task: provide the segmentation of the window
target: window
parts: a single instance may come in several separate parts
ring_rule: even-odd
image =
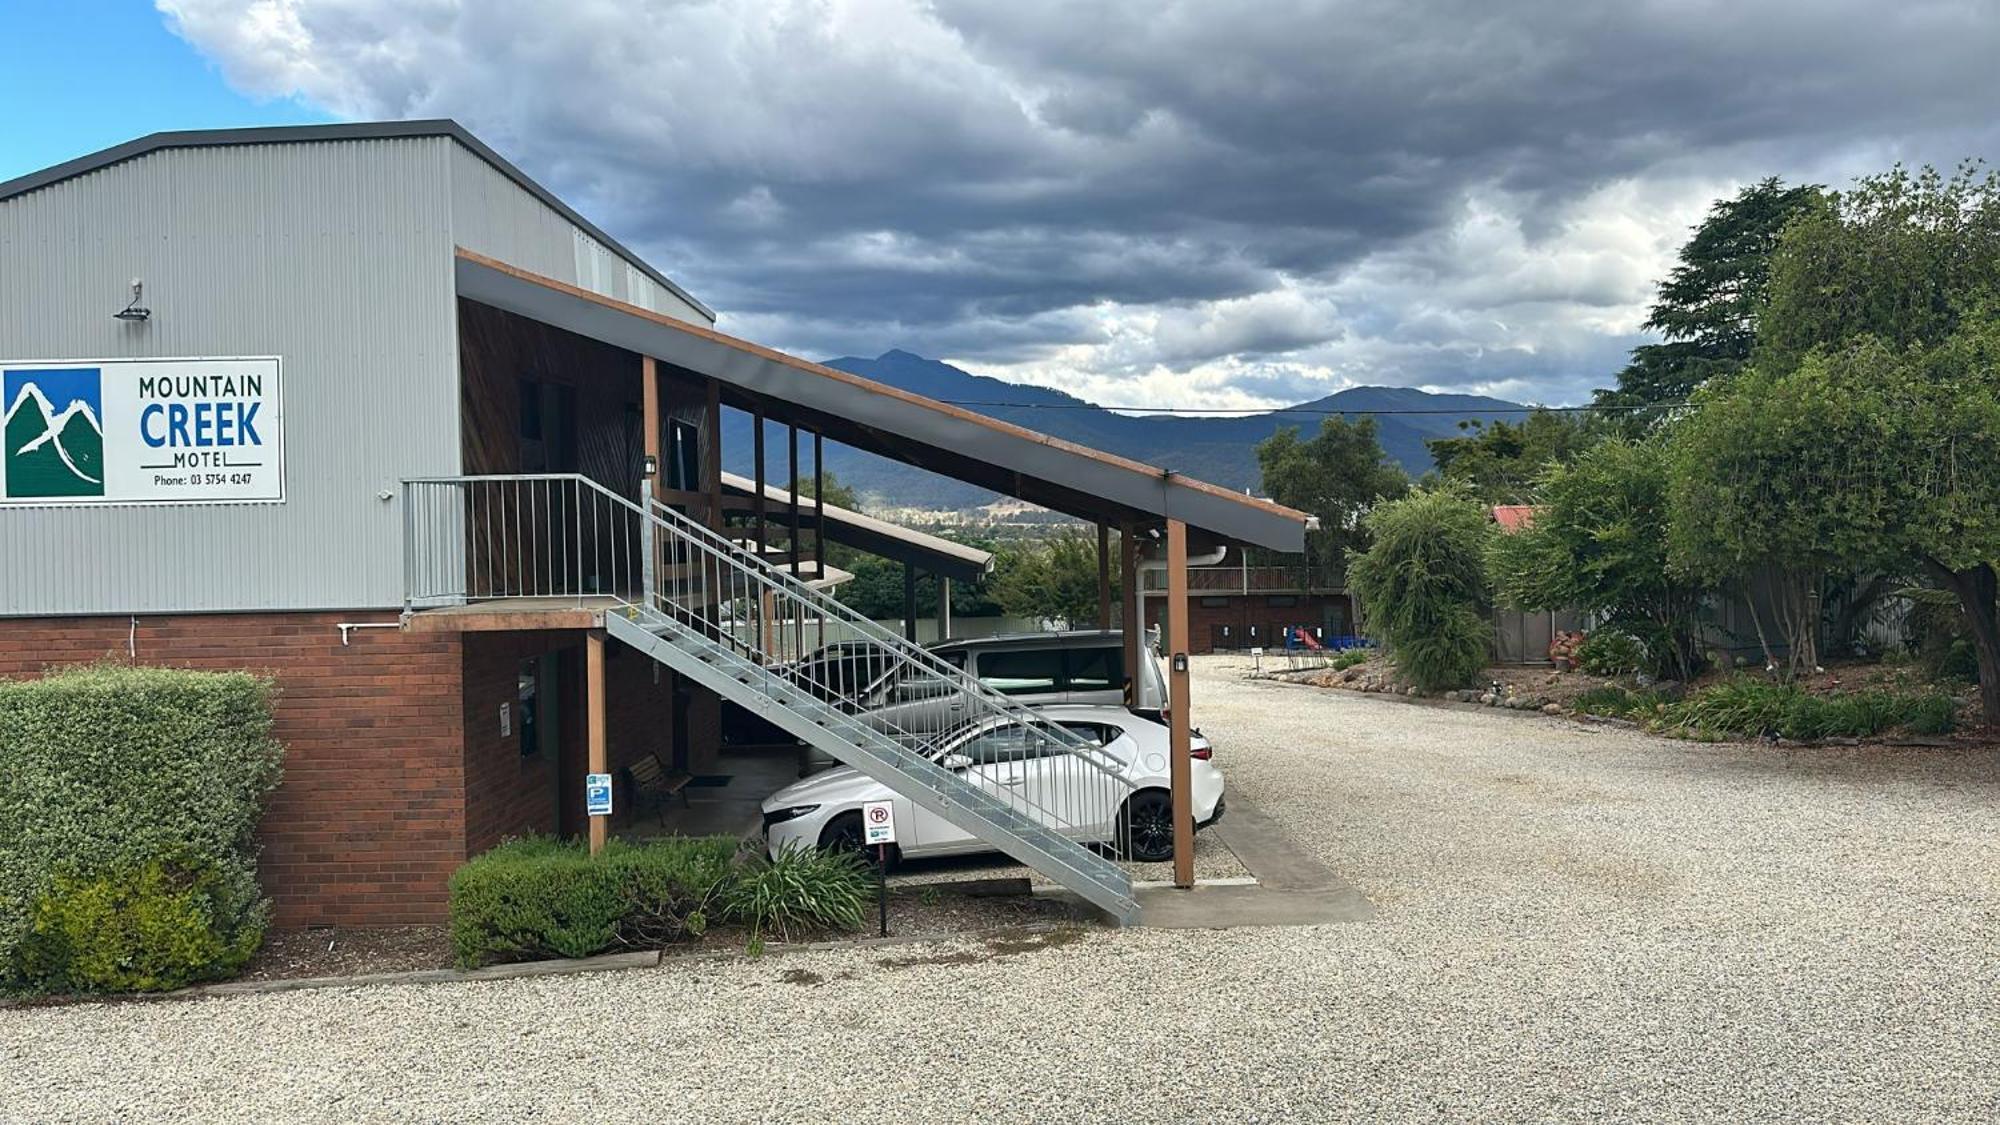
[[[699,462],[699,427],[694,423],[670,420],[668,434],[668,454],[666,467],[666,488],[679,491],[700,491],[702,486]]]
[[[1124,678],[1122,646],[1104,646],[1068,650],[1067,690],[1075,692],[1122,691]]]
[[[1228,608],[1231,604],[1228,596],[1202,596],[1199,603],[1202,608]]]
[[[515,724],[521,756],[531,756],[546,750],[555,751],[557,734],[555,715],[556,681],[555,656],[545,655],[522,660],[518,667]]]
[[[1063,650],[1054,648],[1011,651],[982,652],[978,659],[978,676],[981,681],[1002,694],[1013,695],[1043,694],[1057,692],[1063,669]]]
[[[1298,597],[1291,595],[1273,595],[1266,598],[1267,606],[1271,608],[1290,608],[1298,605]]]
[[[1011,724],[984,732],[962,743],[957,751],[971,759],[974,765],[1002,764],[1030,760],[1042,755],[1045,738],[1018,724]]]
[[[1081,737],[1096,746],[1108,745],[1123,733],[1121,729],[1107,724],[1080,722],[1069,722],[1062,724],[1065,729]]]

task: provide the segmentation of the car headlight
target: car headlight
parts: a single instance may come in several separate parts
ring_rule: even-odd
[[[767,812],[763,815],[763,823],[767,829],[774,825],[802,817],[816,811],[820,806],[816,804],[789,807]]]

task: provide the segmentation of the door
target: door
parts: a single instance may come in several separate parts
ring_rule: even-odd
[[[1037,754],[1035,737],[1021,725],[1009,721],[965,738],[949,748],[946,755],[961,754],[970,761],[958,770],[964,781],[1023,811],[1027,811],[1022,790],[1028,780],[1030,761]],[[917,847],[926,853],[978,850],[986,847],[983,841],[934,813],[913,806],[912,819]]]
[[[1020,787],[1024,800],[1042,813],[1043,822],[1072,838],[1090,841],[1109,840],[1113,818],[1127,791],[1117,772],[1116,756],[1121,748],[1116,740],[1127,736],[1117,726],[1088,722],[1067,722],[1062,726],[1093,749],[1081,753],[1042,745],[1023,760],[1024,774]],[[1122,747],[1129,755],[1131,746]]]

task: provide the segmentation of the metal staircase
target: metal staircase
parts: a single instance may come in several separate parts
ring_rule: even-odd
[[[605,632],[903,795],[916,805],[1055,880],[1124,924],[1138,920],[1129,872],[1085,842],[1107,841],[1118,832],[1130,786],[1118,764],[1085,735],[1056,724],[794,577],[714,529],[649,500],[643,507],[580,475],[422,478],[404,482],[406,599],[411,610],[501,599],[593,605],[602,610]]]

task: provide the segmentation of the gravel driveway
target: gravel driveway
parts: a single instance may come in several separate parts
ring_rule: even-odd
[[[1241,679],[1239,664],[1212,658],[1197,663],[1196,707],[1233,789],[1282,823],[1379,906],[1373,921],[1308,929],[1091,932],[1075,940],[909,947],[697,963],[587,977],[294,993],[210,1001],[0,1012],[0,1118],[11,1120],[838,1120],[1011,1122],[1331,1119],[2000,1120],[2000,772],[1993,755],[1701,747],[1509,714],[1433,708]]]

